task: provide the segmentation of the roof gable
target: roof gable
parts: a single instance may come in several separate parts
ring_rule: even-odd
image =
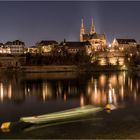
[[[5,45],[25,45],[24,42],[23,42],[19,40],[16,40],[12,42],[10,41],[6,42]]]
[[[134,39],[116,39],[116,40],[119,44],[123,44],[136,43],[136,40]]]
[[[43,45],[49,45],[58,44],[58,42],[54,40],[43,40],[39,42],[38,45],[42,46]]]

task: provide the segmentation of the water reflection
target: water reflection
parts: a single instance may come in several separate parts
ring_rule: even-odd
[[[1,82],[0,85],[0,101],[3,102],[5,100],[9,99],[10,100],[12,96],[12,87],[11,83],[7,84],[5,84]]]
[[[124,72],[122,73],[111,73],[113,74],[105,73],[97,73],[85,75],[81,77],[81,76],[76,77],[71,79],[58,79],[47,79],[47,77],[44,79],[27,79],[23,77],[19,79],[14,77],[12,79],[8,80],[5,83],[5,79],[1,78],[0,81],[0,102],[2,103],[8,101],[16,102],[20,103],[24,103],[28,98],[32,98],[36,100],[36,102],[39,101],[46,102],[50,100],[56,100],[61,99],[62,102],[66,102],[73,99],[78,99],[80,104],[78,105],[83,106],[87,104],[92,104],[98,106],[104,106],[108,103],[114,104],[116,105],[125,101],[129,99],[132,100],[132,98],[135,102],[137,100],[138,92],[140,91],[139,87],[140,81],[140,79],[128,74]]]

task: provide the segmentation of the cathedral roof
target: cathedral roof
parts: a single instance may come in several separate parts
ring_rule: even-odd
[[[84,40],[90,40],[90,35],[88,34],[84,34],[83,37]]]
[[[85,47],[85,45],[89,45],[91,44],[87,41],[88,42],[65,42],[65,46],[67,46],[71,48],[76,48],[79,47],[77,48],[81,47]]]
[[[96,33],[92,34],[84,34],[83,36],[84,40],[97,39],[99,39],[104,40],[105,38],[105,34],[99,34]]]

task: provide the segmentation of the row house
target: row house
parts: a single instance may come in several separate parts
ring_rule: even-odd
[[[57,45],[58,47],[58,42],[53,40],[43,40],[39,42],[37,42],[35,46],[28,47],[26,51],[28,53],[35,54],[39,54],[48,55],[52,54],[52,52],[56,47]]]
[[[112,48],[115,50],[124,51],[133,49],[137,47],[137,43],[135,39],[120,39],[116,38],[118,39],[114,39],[112,43]]]
[[[51,40],[44,40],[42,41],[41,41],[37,43],[36,42],[36,46],[30,47],[27,49],[28,54],[29,53],[36,54],[38,53],[44,55],[52,55],[50,54],[59,55],[64,55],[65,53],[72,54],[80,53],[81,54],[89,54],[91,52],[91,48],[92,48],[90,43],[88,41],[86,42],[82,42],[70,41],[66,41],[64,40],[63,42],[59,43],[57,41]]]
[[[10,54],[11,53],[10,48],[5,46],[5,45],[6,44],[0,43],[0,53],[3,54]]]
[[[17,40],[16,40],[12,42],[10,41],[6,42],[5,44],[1,43],[0,44],[0,53],[2,54],[6,54],[19,55],[24,54],[25,45],[24,42]]]
[[[56,50],[54,49],[58,46],[58,42],[54,40],[43,40],[39,42],[36,44],[36,45],[38,49],[39,53],[43,54],[48,55],[52,54],[53,50]]]
[[[4,45],[4,46],[7,50],[6,54],[7,53],[14,55],[19,55],[24,54],[25,45],[24,42],[23,42],[19,40],[16,40],[12,42],[10,41],[6,42]]]

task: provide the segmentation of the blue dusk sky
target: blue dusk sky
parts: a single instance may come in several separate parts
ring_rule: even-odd
[[[12,41],[17,39],[21,40],[25,42],[26,46],[30,46],[34,45],[37,41],[46,40],[55,40],[59,42],[65,39],[71,41],[79,41],[79,35],[81,22],[81,18],[83,18],[86,31],[86,33],[89,33],[91,23],[91,19],[93,16],[96,32],[99,33],[105,33],[106,35],[107,42],[111,42],[113,38],[134,38],[140,44],[140,1],[97,1],[37,1],[0,1],[0,42]]]

